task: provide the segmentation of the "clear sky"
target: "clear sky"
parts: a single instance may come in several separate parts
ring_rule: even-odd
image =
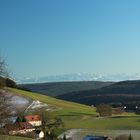
[[[124,73],[128,74],[133,73],[140,72],[140,0],[0,0],[0,50],[1,56],[5,58],[10,70],[14,76],[19,78],[24,77],[29,77],[53,75],[71,73],[85,72],[90,73],[112,74],[117,73]]]

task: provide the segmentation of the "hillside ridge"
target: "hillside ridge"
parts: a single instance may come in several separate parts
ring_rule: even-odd
[[[57,96],[57,98],[65,100],[77,102],[90,105],[92,104],[107,103],[124,103],[129,102],[127,103],[133,102],[131,103],[136,102],[138,104],[140,104],[140,80],[136,80],[134,81],[124,81],[118,82],[108,86],[97,89],[82,91],[75,91],[70,93],[64,94]]]

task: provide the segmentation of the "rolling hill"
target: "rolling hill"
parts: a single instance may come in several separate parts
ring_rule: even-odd
[[[32,91],[33,92],[35,92],[50,96],[55,97],[62,94],[65,94],[76,91],[80,91],[87,90],[96,89],[108,86],[113,84],[113,82],[108,82],[92,81],[83,81],[79,82],[57,82],[47,83],[43,83],[27,84],[19,85],[19,87],[28,89]]]
[[[77,102],[79,103],[91,105],[91,104],[108,103],[113,103],[134,104],[140,104],[140,81],[138,80],[136,81],[126,81],[118,82],[108,86],[101,88],[92,90],[80,91],[76,91],[69,93],[57,96],[57,98],[70,101]]]
[[[69,101],[76,102],[89,105],[95,104],[94,105],[102,103],[121,104],[129,105],[133,106],[138,105],[140,105],[140,81],[138,80],[134,80],[136,81],[131,81],[111,82],[87,81],[89,82],[64,82],[46,83],[30,84],[20,85],[20,87],[26,88],[34,92],[37,92],[46,95]]]

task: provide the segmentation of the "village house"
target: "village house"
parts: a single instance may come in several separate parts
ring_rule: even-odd
[[[14,122],[13,120],[14,123],[10,124],[6,124],[4,127],[5,131],[10,135],[19,135],[19,134],[27,136],[25,135],[31,135],[36,138],[41,139],[44,137],[44,132],[40,130],[36,130],[36,128],[34,127],[41,126],[42,124],[41,117],[38,115],[29,115],[21,117],[16,117]]]
[[[36,133],[38,138],[40,139],[44,138],[44,132],[40,130],[36,130],[35,133]]]
[[[24,117],[28,123],[29,123],[33,126],[36,127],[37,126],[41,126],[42,124],[41,117],[38,115],[26,115],[28,116],[24,116]]]
[[[17,122],[19,123],[10,124],[6,124],[5,127],[8,132],[8,134],[12,135],[21,134],[26,134],[26,133],[34,131],[35,129],[30,123],[26,122]]]

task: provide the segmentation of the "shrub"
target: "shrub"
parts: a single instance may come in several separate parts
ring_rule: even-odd
[[[96,107],[97,111],[100,115],[101,116],[112,116],[112,107],[110,105],[106,104],[101,104]]]

